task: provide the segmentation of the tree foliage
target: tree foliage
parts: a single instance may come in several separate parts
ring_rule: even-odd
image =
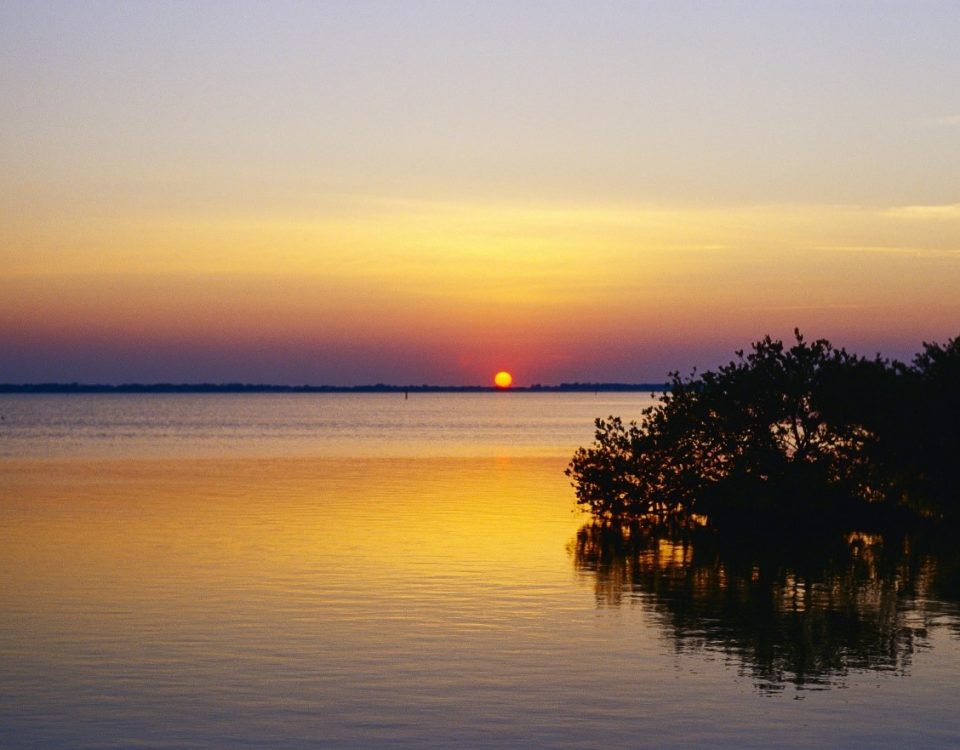
[[[797,331],[790,347],[768,336],[719,369],[684,378],[672,372],[669,390],[636,421],[627,423],[615,416],[597,420],[594,445],[577,450],[568,468],[580,503],[601,519],[642,519],[654,523],[722,525],[760,517],[810,521],[910,508],[915,513],[949,515],[958,510],[956,479],[945,468],[960,446],[960,338],[945,345],[927,344],[911,366],[878,358],[866,359],[835,348],[826,339],[809,342]]]

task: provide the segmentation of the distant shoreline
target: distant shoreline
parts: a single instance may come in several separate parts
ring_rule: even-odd
[[[116,385],[71,383],[0,384],[0,394],[133,394],[280,393],[473,393],[496,392],[550,393],[603,392],[664,392],[669,388],[667,383],[576,383],[549,385],[514,386],[507,389],[485,386],[394,385],[382,384],[350,386],[243,384],[239,383],[221,384],[200,383],[196,384],[175,384],[169,383],[141,384],[137,383]]]

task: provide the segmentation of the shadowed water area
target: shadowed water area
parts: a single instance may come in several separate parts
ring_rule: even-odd
[[[960,683],[960,565],[953,545],[932,539],[855,534],[829,539],[773,539],[745,544],[708,537],[665,537],[593,525],[578,510],[563,470],[574,448],[589,441],[598,414],[636,415],[650,402],[646,394],[501,394],[400,396],[329,395],[235,396],[0,396],[0,743],[2,747],[647,747],[954,747],[960,739],[955,696]]]
[[[649,530],[590,524],[580,529],[571,547],[578,569],[595,573],[598,606],[642,606],[654,614],[680,653],[716,653],[730,659],[762,692],[843,687],[852,673],[876,671],[907,675],[917,652],[930,648],[937,629],[960,636],[955,604],[960,600],[960,553],[951,541],[913,535],[849,533],[817,538],[743,539],[733,540],[709,533],[663,536]]]

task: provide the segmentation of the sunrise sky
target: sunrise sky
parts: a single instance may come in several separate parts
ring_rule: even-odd
[[[329,384],[391,383],[484,384],[504,368],[518,383],[663,380],[669,370],[714,366],[766,333],[786,338],[794,327],[861,353],[908,358],[925,341],[960,335],[960,4],[953,2],[255,2],[7,2],[0,13],[0,382],[230,381]]]

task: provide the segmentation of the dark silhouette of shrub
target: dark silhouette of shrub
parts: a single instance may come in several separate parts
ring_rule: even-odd
[[[579,502],[599,518],[641,520],[655,524],[724,526],[773,521],[819,525],[897,517],[902,513],[947,517],[960,515],[955,474],[947,468],[960,447],[960,338],[942,346],[928,343],[911,367],[878,358],[866,359],[835,348],[826,339],[808,343],[797,330],[791,347],[768,336],[721,368],[684,379],[672,372],[669,390],[635,422],[624,423],[618,416],[597,420],[594,445],[577,450],[568,468]]]

